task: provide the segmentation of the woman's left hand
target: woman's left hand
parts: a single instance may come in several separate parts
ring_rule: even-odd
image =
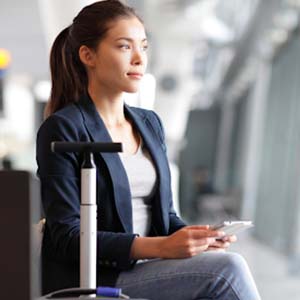
[[[206,251],[210,251],[214,250],[221,251],[225,251],[231,244],[232,243],[237,241],[237,237],[235,235],[225,236],[222,240],[216,240],[210,244]]]

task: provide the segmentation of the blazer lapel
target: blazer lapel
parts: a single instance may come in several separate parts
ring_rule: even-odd
[[[119,156],[118,153],[100,153],[104,160],[110,173],[112,181],[116,207],[118,213],[122,224],[127,233],[133,233],[132,218],[132,208],[130,188],[127,175]],[[85,96],[79,101],[78,105],[83,115],[85,126],[90,135],[92,141],[97,142],[113,142],[102,120],[89,96]]]

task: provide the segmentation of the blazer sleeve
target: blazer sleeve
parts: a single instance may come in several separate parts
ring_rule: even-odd
[[[79,131],[74,122],[62,116],[56,115],[52,115],[42,125],[37,135],[36,152],[36,156],[38,167],[37,172],[41,182],[41,192],[42,202],[46,219],[46,230],[48,230],[51,247],[51,257],[64,261],[79,261],[79,252],[80,244],[79,240],[80,232],[80,161],[78,154],[68,153],[52,153],[50,145],[52,141],[80,141],[81,137]],[[97,260],[99,265],[104,265],[123,270],[128,269],[135,262],[130,259],[130,253],[131,245],[135,237],[134,234],[98,231],[97,234]]]
[[[172,194],[171,185],[169,187],[169,196],[167,200],[168,202],[169,200],[169,222],[170,220],[169,226],[169,230],[168,234],[171,234],[175,232],[183,227],[187,226],[185,222],[179,217],[178,217],[173,204],[173,198]],[[164,150],[165,150],[166,159],[168,160],[167,155],[167,150],[165,140],[165,135],[163,126],[160,118],[154,111],[153,114],[158,126],[155,127],[158,128],[158,134]],[[170,176],[170,184],[171,182],[171,178],[170,169],[168,169],[168,176]]]

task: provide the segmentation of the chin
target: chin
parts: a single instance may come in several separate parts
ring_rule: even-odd
[[[139,89],[139,87],[125,87],[123,91],[127,93],[137,93]]]

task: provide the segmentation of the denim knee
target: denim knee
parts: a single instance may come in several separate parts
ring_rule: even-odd
[[[223,264],[222,276],[229,284],[234,291],[236,295],[239,295],[239,299],[249,299],[253,300],[260,299],[255,283],[247,263],[243,256],[237,253],[228,252],[224,255],[223,260],[224,266]]]
[[[243,256],[237,253],[229,252],[225,254],[223,259],[226,266],[231,272],[237,275],[244,271],[244,270],[247,265],[247,264]]]

